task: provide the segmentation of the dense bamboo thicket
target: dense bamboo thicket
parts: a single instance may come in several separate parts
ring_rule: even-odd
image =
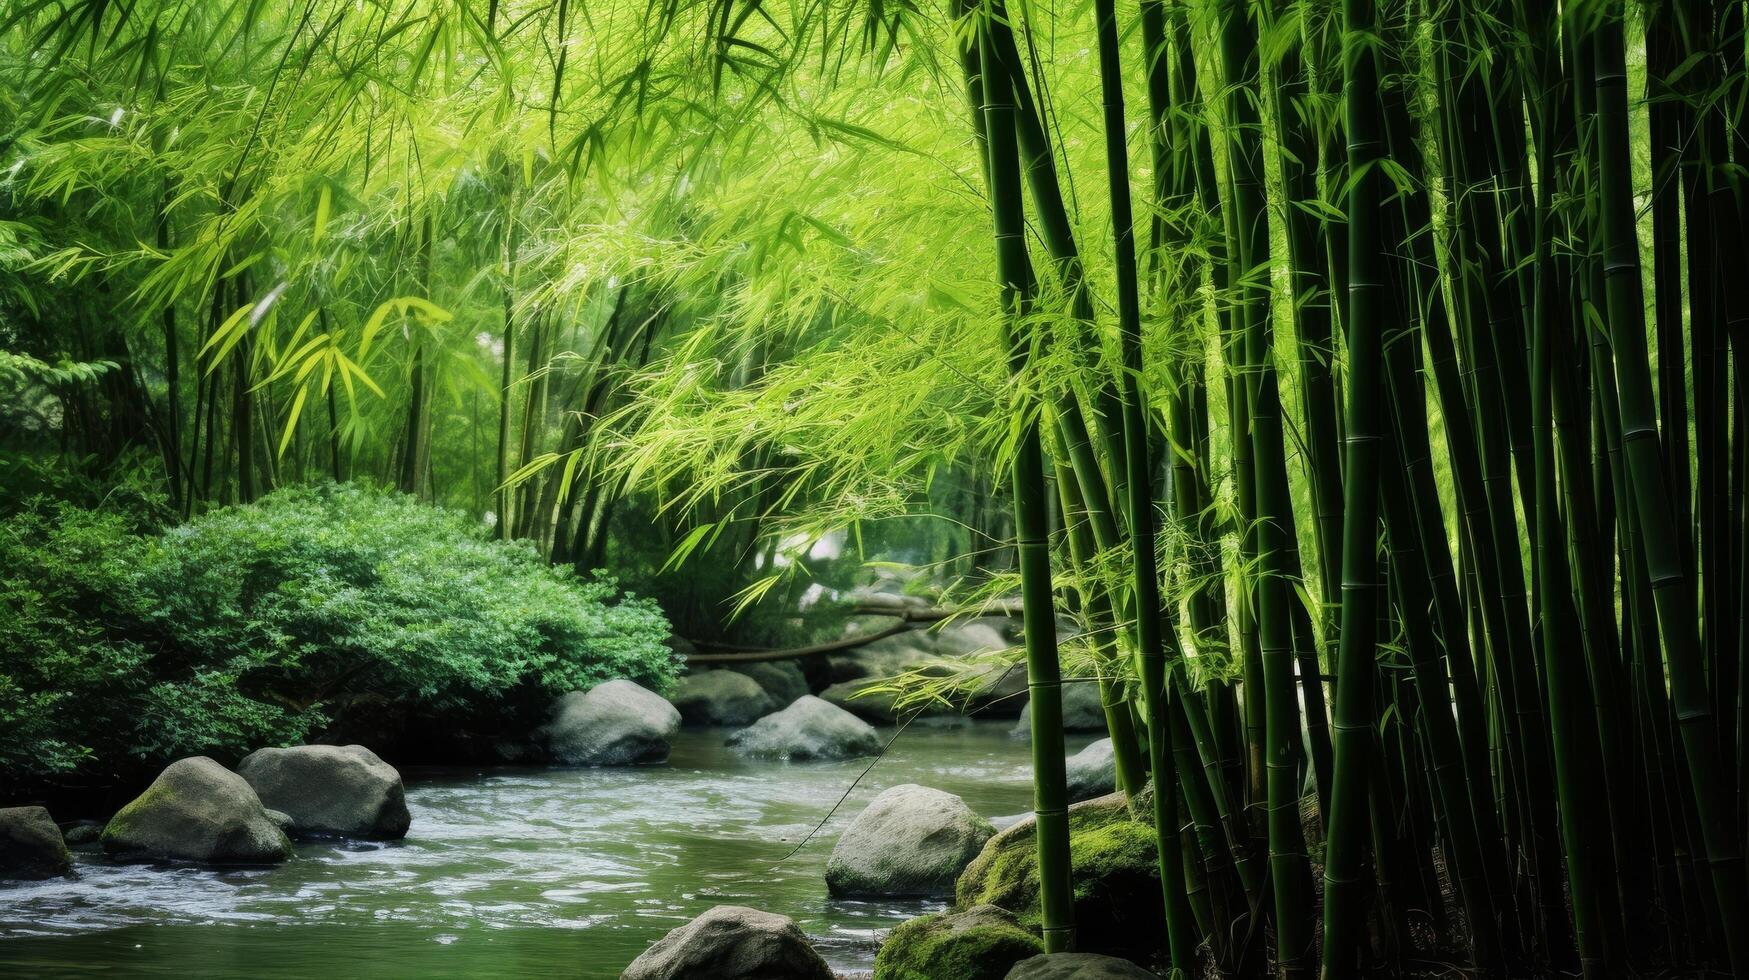
[[[998,0],[598,3],[405,0],[237,4],[14,0],[0,19],[0,257],[1,369],[53,395],[78,454],[148,453],[185,513],[296,480],[366,478],[476,509],[559,560],[594,566],[614,503],[644,492],[686,521],[672,548],[677,561],[729,538],[761,558],[737,605],[757,606],[825,533],[905,515],[947,516],[966,531],[965,600],[1017,591],[1025,610],[1046,947],[1073,949],[1075,928],[1061,749],[1061,685],[1101,685],[1124,790],[1151,799],[1164,901],[1163,959],[1189,976],[1465,970],[1495,976],[1749,970],[1749,622],[1749,266],[1749,76],[1742,0],[1096,0],[1091,6]],[[916,677],[915,697],[953,697],[939,676]]]

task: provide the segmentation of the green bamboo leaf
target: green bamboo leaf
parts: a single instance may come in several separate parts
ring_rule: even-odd
[[[319,244],[325,232],[328,223],[332,200],[332,186],[324,183],[319,194],[312,233],[312,245]]]
[[[282,458],[296,430],[296,426],[306,400],[308,392],[307,386],[300,386],[289,411],[282,436],[276,454]]]
[[[218,350],[208,361],[207,374],[219,365],[228,351],[233,348],[246,332],[249,316],[256,306],[252,303],[239,308],[227,318],[208,340],[198,353],[198,357],[203,357],[218,344]]]

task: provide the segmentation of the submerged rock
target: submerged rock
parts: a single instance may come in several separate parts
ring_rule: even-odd
[[[283,862],[291,854],[291,842],[267,815],[258,794],[247,781],[208,757],[183,758],[169,765],[141,795],[122,808],[109,822],[102,835],[103,850],[122,859],[178,860],[217,864],[262,864]]]
[[[1064,732],[1103,732],[1107,730],[1103,700],[1098,684],[1091,680],[1066,680],[1062,687]],[[1031,706],[1029,701],[1021,712],[1013,733],[1016,737],[1030,739],[1031,733],[1030,722]]]
[[[1163,932],[1159,927],[1164,912],[1153,828],[1132,818],[1122,793],[1115,793],[1069,807],[1070,846],[1077,946],[1082,950],[1121,956],[1135,961],[1152,962],[1161,952]],[[956,901],[962,908],[989,902],[1014,912],[1023,926],[1037,929],[1040,919],[1035,819],[1030,815],[990,839],[956,884]]]
[[[959,796],[914,784],[903,784],[883,791],[854,819],[835,844],[826,867],[826,883],[834,896],[931,896],[952,894],[957,877],[996,832],[991,823],[971,810]]]
[[[894,929],[882,945],[875,960],[874,980],[1003,980],[1014,964],[1043,952],[1039,938],[1023,928],[1010,912],[987,903],[959,912],[930,915],[908,920]]]
[[[1070,802],[1079,802],[1112,793],[1116,790],[1116,774],[1114,750],[1112,740],[1108,737],[1094,741],[1077,754],[1068,758],[1065,763],[1068,793]]]
[[[688,724],[716,726],[746,725],[773,709],[775,703],[758,682],[744,674],[724,669],[713,669],[681,676],[673,701],[683,720]]]
[[[788,705],[798,698],[810,693],[808,682],[800,667],[792,661],[772,661],[747,663],[728,668],[734,672],[742,674],[757,682],[770,698],[773,705]]]
[[[793,760],[832,759],[877,754],[881,748],[881,739],[873,727],[845,711],[811,694],[801,698],[782,710],[761,718],[752,725],[733,734],[727,742],[746,754],[782,757]]]
[[[89,820],[76,821],[62,829],[62,837],[69,848],[98,844],[104,825],[100,822]]]
[[[798,926],[789,917],[738,906],[717,906],[665,935],[629,965],[621,975],[622,980],[833,980],[833,973]]]
[[[1057,953],[1034,956],[1019,963],[1006,976],[1006,980],[1158,980],[1156,975],[1127,960],[1092,953]]]
[[[667,700],[629,680],[619,679],[605,682],[588,690],[568,693],[555,703],[552,722],[540,731],[554,759],[568,765],[611,766],[662,763],[670,753],[670,740],[679,730],[682,716]]]
[[[61,832],[46,809],[40,806],[0,808],[0,880],[43,880],[66,876],[72,874],[72,858]]]
[[[285,812],[292,819],[292,832],[299,835],[394,839],[404,837],[411,821],[399,772],[363,746],[304,745],[287,748],[264,748],[245,757],[237,770],[259,796],[264,806]]]

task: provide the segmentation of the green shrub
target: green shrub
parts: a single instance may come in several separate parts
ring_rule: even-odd
[[[453,717],[496,727],[531,726],[554,696],[622,676],[661,692],[670,688],[677,668],[660,611],[648,600],[618,597],[611,579],[584,580],[546,563],[529,547],[492,541],[478,522],[404,497],[345,485],[281,490],[252,505],[220,509],[155,537],[131,534],[121,519],[60,504],[21,514],[0,525],[0,766],[10,772],[43,775],[77,769],[147,767],[193,752],[233,758],[259,746],[302,741],[327,721],[335,706],[360,695],[402,706],[417,717]]]

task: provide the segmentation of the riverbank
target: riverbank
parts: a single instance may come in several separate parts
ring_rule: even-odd
[[[723,746],[726,730],[686,730],[676,738],[668,765],[619,769],[405,769],[412,827],[406,840],[392,844],[300,842],[296,859],[276,869],[227,870],[113,864],[93,850],[78,853],[78,880],[13,886],[0,903],[0,972],[45,977],[108,975],[229,977],[316,976],[430,977],[552,975],[611,978],[656,938],[716,904],[745,904],[794,917],[841,975],[870,969],[882,931],[943,904],[921,900],[842,901],[828,898],[823,871],[834,840],[881,789],[912,781],[957,794],[984,817],[1003,816],[1030,808],[1028,746],[1010,735],[1011,721],[979,721],[958,729],[913,730],[899,739],[810,841],[788,857],[873,760],[797,763],[746,758]]]

